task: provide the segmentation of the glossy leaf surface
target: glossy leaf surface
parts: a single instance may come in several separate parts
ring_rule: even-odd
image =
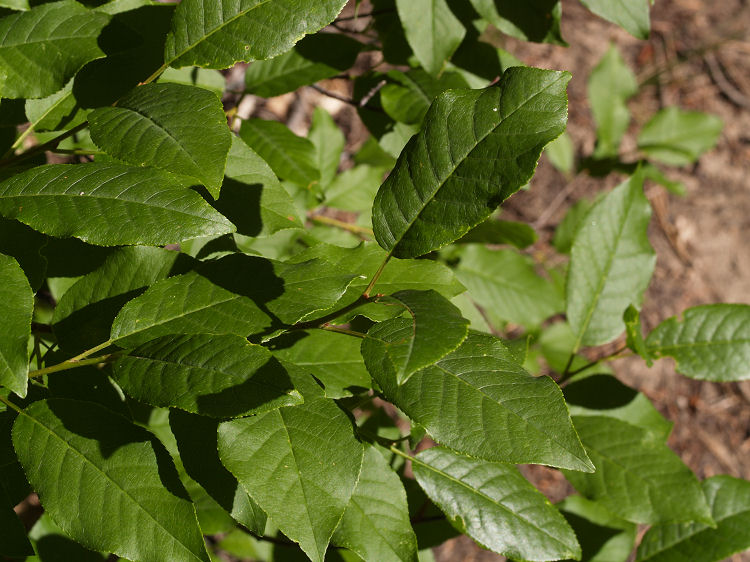
[[[22,269],[14,258],[0,254],[0,316],[2,320],[0,324],[0,383],[22,397],[26,397],[28,378],[28,341],[31,335],[31,324],[34,305],[34,294]]]
[[[526,183],[533,173],[542,148],[561,133],[565,127],[567,99],[565,89],[569,76],[565,73],[525,68],[511,68],[503,75],[498,85],[482,90],[449,90],[439,96],[428,111],[422,130],[408,142],[394,169],[377,194],[373,207],[373,224],[376,238],[382,247],[397,257],[415,257],[439,248],[457,239],[490,215],[496,206]]]
[[[14,176],[0,184],[0,212],[3,216],[16,219],[39,231],[58,237],[73,236],[93,244],[104,245],[140,244],[153,245],[173,243],[193,237],[225,234],[236,230],[231,223],[215,211],[195,192],[185,188],[171,175],[158,169],[133,167],[112,163],[93,163],[77,165],[58,164],[41,166]]]
[[[575,535],[558,511],[511,465],[484,461],[456,454],[446,449],[437,447],[421,452],[412,463],[414,474],[421,487],[446,515],[451,524],[483,546],[512,558],[527,560],[544,560],[579,557],[580,551]]]

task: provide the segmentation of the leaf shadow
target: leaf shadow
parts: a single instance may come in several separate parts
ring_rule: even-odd
[[[565,400],[570,404],[594,410],[607,410],[626,406],[638,397],[638,391],[623,384],[613,376],[608,374],[595,374],[570,383],[563,390]]]
[[[219,198],[213,203],[213,207],[231,221],[237,228],[237,234],[255,237],[262,232],[263,224],[260,210],[263,185],[259,183],[247,184],[225,176],[221,189]]]

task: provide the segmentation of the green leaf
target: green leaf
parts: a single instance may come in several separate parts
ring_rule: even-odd
[[[0,218],[0,253],[16,259],[27,277],[33,291],[37,291],[45,280],[48,262],[45,250],[48,250],[49,238],[23,224],[18,221]]]
[[[498,220],[491,217],[471,230],[456,242],[460,244],[472,244],[472,243],[497,245],[504,244],[509,244],[521,249],[526,248],[535,243],[538,237],[533,227],[525,223],[512,221]]]
[[[167,65],[177,67],[192,65],[207,68],[227,68],[239,62],[270,58],[287,51],[306,34],[314,33],[333,21],[345,4],[346,0],[220,0],[206,4],[201,0],[186,0],[178,5],[173,18],[171,31],[167,37],[164,58]]]
[[[360,164],[337,175],[324,194],[325,198],[324,202],[326,206],[359,213],[358,224],[370,224],[372,203],[375,196],[386,172],[385,168],[371,166],[364,164]]]
[[[237,417],[265,412],[279,407],[297,404],[302,401],[283,367],[274,359],[269,351],[261,346],[248,343],[242,336],[226,335],[167,336],[158,338],[138,347],[116,361],[113,367],[113,376],[124,392],[139,401],[158,407],[173,407],[205,416],[221,418]]]
[[[482,90],[449,90],[440,95],[433,103],[425,118],[422,130],[408,142],[394,169],[377,194],[373,208],[373,223],[376,238],[382,247],[397,257],[415,257],[439,248],[457,239],[490,215],[496,206],[526,183],[533,173],[542,148],[564,130],[566,119],[566,87],[570,74],[527,68],[511,68],[502,76],[499,85]]]
[[[33,555],[34,551],[27,537],[26,531],[18,516],[14,511],[13,506],[3,487],[0,484],[0,526],[3,530],[3,539],[0,543],[0,554],[10,557],[17,557],[21,558],[29,555]],[[408,513],[407,515],[407,525],[408,523]]]
[[[438,446],[421,452],[411,463],[417,481],[427,494],[443,511],[452,525],[484,547],[509,557],[527,560],[551,560],[571,557],[579,559],[581,552],[574,533],[555,507],[525,479],[514,466],[475,459],[459,455]]]
[[[316,163],[320,173],[320,185],[324,190],[334,180],[340,163],[342,152],[346,144],[346,140],[341,130],[327,111],[321,107],[316,107],[313,112],[308,138],[315,147]]]
[[[154,284],[142,295],[129,302],[120,312],[112,325],[111,338],[122,346],[133,346],[144,343],[161,335],[178,334],[235,334],[243,337],[297,322],[336,303],[354,277],[320,259],[313,259],[300,263],[290,264],[242,254],[232,254],[207,263],[193,272],[163,280]]]
[[[567,132],[563,132],[558,138],[553,141],[546,147],[545,152],[551,164],[558,170],[564,174],[569,174],[573,172],[575,164],[575,148],[572,140],[570,136]]]
[[[87,112],[81,109],[73,94],[73,80],[70,80],[62,89],[44,98],[38,99],[27,99],[25,105],[25,111],[31,126],[37,131],[46,131],[66,130],[76,126],[85,121]]]
[[[674,106],[670,106],[660,111],[644,125],[638,137],[638,148],[651,158],[669,165],[680,166],[687,165],[697,161],[701,154],[713,148],[716,144],[724,124],[720,118],[714,115],[692,111],[684,111]]]
[[[90,243],[107,246],[127,244],[161,245],[201,236],[221,235],[236,230],[231,223],[215,211],[195,192],[185,188],[171,175],[158,169],[133,167],[115,163],[93,163],[75,165],[54,164],[37,167],[12,177],[0,184],[0,214],[20,221],[39,231],[58,237],[74,236]]]
[[[34,305],[34,294],[22,269],[14,258],[0,254],[0,316],[2,320],[0,324],[0,383],[22,397],[26,397],[28,378],[28,365],[29,355],[27,343],[31,335],[31,324]]]
[[[71,0],[64,0],[35,7],[31,10],[0,19],[0,97],[11,98],[40,98],[52,94],[63,87],[86,62],[104,55],[97,42],[99,34],[110,19],[107,15],[89,10]]]
[[[399,478],[376,448],[372,446],[366,446],[360,476],[347,508],[332,538],[333,544],[350,549],[366,560],[374,560],[385,562],[417,562],[417,541],[409,519],[409,513],[404,488]]]
[[[333,77],[349,70],[353,65],[360,51],[364,48],[363,44],[343,34],[325,33],[318,33],[304,38],[290,51],[269,60],[255,62],[248,67],[245,76],[246,93],[268,98],[294,91],[303,86]]]
[[[491,323],[499,330],[506,321],[532,328],[538,326],[546,319],[563,310],[563,299],[549,281],[537,275],[532,261],[513,250],[491,250],[479,245],[471,245],[461,252],[461,261],[455,273],[460,282],[465,286],[476,303],[483,308]]]
[[[527,41],[544,42],[560,45],[567,46],[560,33],[560,22],[562,11],[559,0],[532,0],[524,2],[503,2],[496,0],[469,0],[477,12],[486,20],[508,35]]]
[[[260,536],[265,533],[267,516],[247,494],[234,477],[221,463],[217,449],[217,435],[219,420],[204,417],[174,409],[169,411],[169,425],[175,439],[180,459],[187,474],[194,480],[223,508],[237,521]]]
[[[226,177],[221,187],[221,195],[214,204],[215,208],[236,225],[238,234],[249,236],[267,236],[284,229],[293,228],[301,228],[302,224],[292,198],[284,188],[266,162],[239,138],[233,135],[225,172]]]
[[[636,561],[671,562],[680,562],[687,560],[694,562],[714,562],[728,558],[735,554],[750,548],[750,482],[726,475],[719,475],[707,479],[702,482],[703,491],[710,506],[717,527],[713,528],[701,523],[673,524],[653,526],[644,536],[637,550]]]
[[[608,50],[593,69],[588,82],[588,97],[590,101],[592,113],[597,126],[597,144],[593,157],[598,158],[616,157],[621,140],[627,129],[631,118],[630,112],[626,104],[627,100],[638,92],[637,79],[623,59],[615,45],[611,44]],[[636,0],[646,4],[649,0]],[[631,4],[632,0],[625,0]]]
[[[342,398],[369,389],[372,385],[370,377],[360,353],[360,342],[351,336],[324,330],[312,330],[299,334],[290,334],[273,340],[276,348],[272,348],[273,355],[280,359],[303,368],[324,384],[326,396],[330,398]]]
[[[380,386],[386,398],[413,420],[423,426],[436,441],[464,454],[493,461],[516,463],[535,463],[590,471],[592,466],[574,430],[559,387],[548,377],[533,377],[517,364],[510,351],[497,339],[489,335],[471,333],[459,348],[435,364],[417,372],[404,385],[398,386],[392,372],[370,369],[371,373]],[[363,353],[368,369],[370,358]]]
[[[675,358],[677,371],[692,378],[722,382],[745,380],[750,378],[750,306],[742,304],[713,304],[686,309],[682,323],[673,317],[661,323],[647,336],[646,345],[649,351],[656,357],[668,356]]]
[[[648,39],[650,30],[650,21],[649,14],[650,4],[649,0],[580,0],[590,11],[599,16],[622,27],[632,35],[639,39]]]
[[[96,109],[89,116],[91,139],[102,149],[117,159],[136,166],[152,166],[192,178],[205,185],[214,197],[218,197],[231,141],[231,136],[221,102],[215,95],[201,88],[177,84],[165,83],[140,86],[119,100],[116,106]]]
[[[374,371],[382,371],[395,378],[398,384],[403,384],[418,370],[434,363],[458,347],[468,334],[468,321],[462,317],[459,310],[443,296],[433,290],[419,291],[407,290],[398,292],[379,301],[402,306],[412,316],[412,320],[398,319],[388,320],[378,324],[371,328],[362,343],[362,352],[368,369],[373,376],[384,376]]]
[[[72,353],[79,353],[108,339],[112,322],[121,308],[131,299],[137,296],[153,283],[172,274],[186,271],[192,264],[192,260],[178,252],[158,248],[137,246],[118,248],[108,256],[102,265],[76,282],[62,297],[56,306],[52,320],[54,332],[61,347]]]
[[[218,448],[222,462],[286,536],[298,543],[304,552],[315,562],[322,562],[329,542],[347,507],[358,480],[363,458],[363,446],[354,437],[351,420],[330,399],[313,397],[300,406],[287,407],[260,415],[222,423],[219,427]]]
[[[589,200],[584,198],[577,201],[567,211],[564,218],[556,228],[552,243],[556,250],[561,253],[569,253],[578,230],[583,223],[583,219],[592,207],[593,203]]]
[[[44,513],[37,521],[29,532],[29,537],[32,541],[36,556],[27,558],[27,562],[67,562],[73,560],[80,562],[105,562],[106,558],[103,554],[86,549],[66,535],[54,522],[48,514]]]
[[[387,75],[393,82],[386,85],[380,90],[381,103],[387,114],[397,121],[409,124],[417,124],[421,123],[432,102],[439,94],[448,89],[464,88],[468,86],[466,80],[459,74],[455,72],[443,72],[439,78],[435,78],[421,68],[416,68],[405,73],[398,70],[390,70]]]
[[[243,122],[239,134],[244,141],[267,162],[276,175],[282,179],[288,180],[303,187],[309,187],[320,179],[320,172],[316,166],[315,147],[308,139],[297,136],[293,133],[282,123],[260,119],[249,119]]]
[[[651,354],[647,347],[643,337],[640,319],[640,311],[631,305],[626,310],[623,317],[626,329],[626,344],[628,348],[646,360],[649,367],[653,364],[653,359]]]
[[[185,67],[180,69],[168,68],[163,72],[159,78],[159,83],[172,83],[198,87],[206,89],[212,92],[221,98],[226,86],[226,79],[219,71],[210,69],[205,69],[197,67]]]
[[[13,429],[13,442],[20,461],[32,485],[39,495],[45,509],[66,534],[90,549],[109,552],[134,560],[142,559],[209,560],[193,508],[166,453],[149,432],[94,403],[62,399],[36,401],[19,414]]]
[[[467,32],[459,20],[454,16],[445,0],[395,0],[396,8],[407,40],[417,59],[427,72],[433,75],[438,75],[458,47]]]
[[[573,242],[567,280],[567,318],[576,336],[574,353],[583,345],[598,345],[606,343],[617,337],[624,330],[623,313],[632,304],[639,305],[650,280],[655,264],[655,254],[648,240],[647,229],[651,214],[651,207],[643,192],[643,177],[637,173],[600,200],[588,213]]]
[[[697,521],[712,524],[710,512],[696,477],[669,448],[660,437],[647,430],[613,418],[600,416],[574,416],[573,421],[588,454],[596,467],[596,472],[589,474],[577,472],[564,471],[566,477],[582,495],[601,504],[605,508],[626,520],[636,523],[651,524],[676,521]]]

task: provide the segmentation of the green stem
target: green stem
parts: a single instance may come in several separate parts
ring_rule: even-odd
[[[372,229],[355,225],[329,217],[321,215],[313,215],[315,214],[307,216],[311,222],[332,226],[352,233],[361,237],[363,236],[374,237],[374,234]]]
[[[363,298],[370,299],[370,294],[382,274],[384,269],[388,263],[391,257],[391,253],[389,252],[382,263],[379,268],[374,275],[372,279],[363,293]]]
[[[0,402],[4,403],[7,406],[11,408],[20,414],[22,411],[20,408],[10,401],[1,395],[0,396]]]
[[[150,83],[157,79],[169,66],[166,62],[156,70],[156,71],[139,85],[145,85]]]
[[[22,161],[27,159],[35,154],[56,148],[61,141],[71,136],[84,129],[88,126],[88,122],[86,121],[43,144],[32,147],[26,151],[14,156],[0,160],[0,167],[2,167]]]
[[[416,457],[412,457],[412,456],[405,453],[393,445],[392,444],[389,448],[391,452],[392,452],[402,457],[407,460],[414,461]]]
[[[70,360],[51,366],[29,372],[28,377],[31,378],[37,377],[53,373],[76,368],[89,365],[93,365],[108,362],[118,357],[122,353],[118,353],[108,354],[89,359],[72,362]]]
[[[79,155],[88,156],[103,155],[107,153],[103,151],[92,150],[74,149],[62,149],[56,148],[49,151],[57,154],[72,155]]]
[[[602,362],[615,358],[620,354],[627,349],[627,345],[623,345],[611,353],[601,358],[589,362],[581,367],[571,371],[569,369],[576,354],[572,354],[564,371],[561,377],[558,381],[558,384],[566,381],[575,375],[588,369]]]

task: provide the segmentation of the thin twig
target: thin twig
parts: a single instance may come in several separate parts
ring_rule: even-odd
[[[122,353],[113,353],[89,359],[72,362],[68,361],[51,366],[28,372],[28,378],[33,378],[66,370],[77,368],[82,366],[93,365],[110,362],[119,357]]]
[[[393,255],[389,252],[369,283],[362,295],[365,299],[369,299],[372,291],[377,282],[382,274],[384,269]]]
[[[703,57],[706,63],[711,77],[718,88],[731,102],[740,107],[750,109],[750,100],[745,95],[729,82],[716,57],[711,51]]]
[[[344,230],[361,237],[368,237],[365,239],[370,239],[375,236],[371,228],[359,226],[322,215],[311,214],[307,216],[311,222],[332,226]]]
[[[17,155],[1,160],[0,161],[0,167],[2,167],[22,161],[27,159],[35,154],[56,148],[61,141],[79,132],[88,126],[88,122],[86,121],[43,144],[32,147],[28,150]]]

